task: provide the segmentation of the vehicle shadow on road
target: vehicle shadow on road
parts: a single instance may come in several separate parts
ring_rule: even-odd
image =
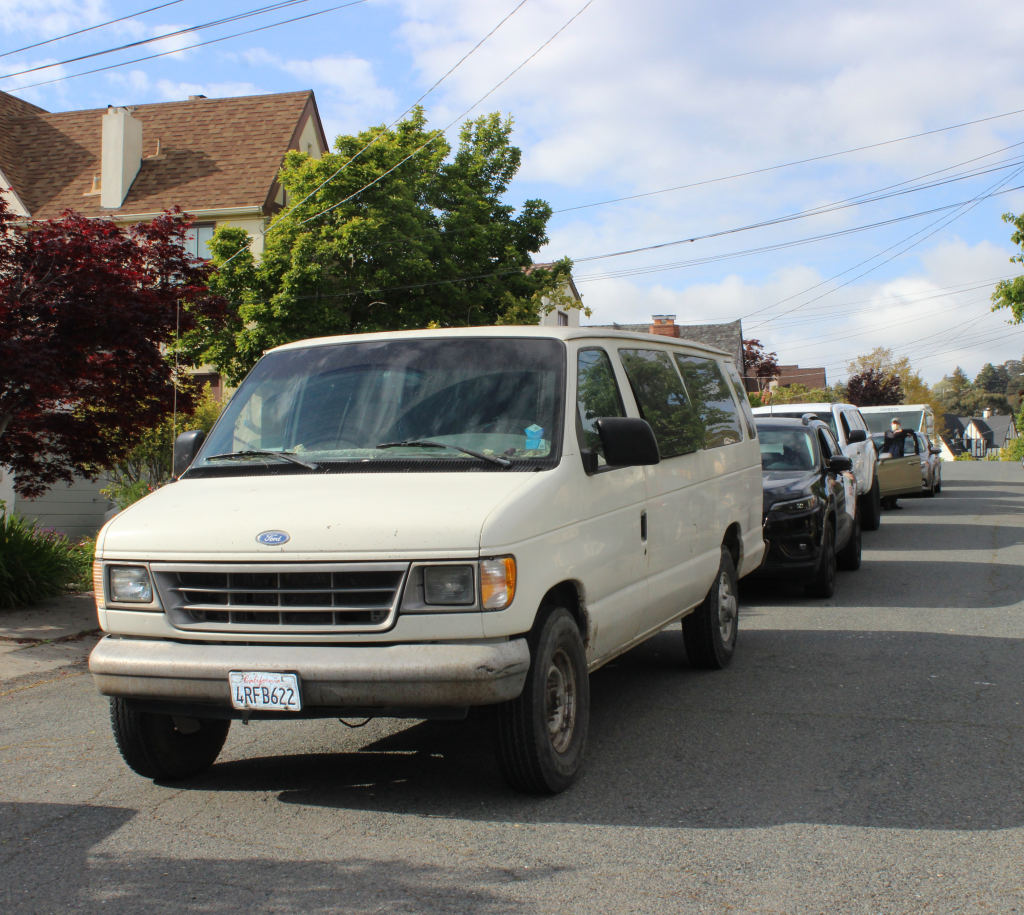
[[[513,903],[502,890],[512,884],[548,879],[557,868],[539,867],[511,871],[454,860],[443,867],[396,860],[348,857],[340,861],[310,861],[268,853],[264,856],[196,859],[169,851],[166,855],[137,851],[129,855],[104,852],[100,846],[137,814],[135,810],[102,806],[32,803],[0,803],[0,865],[6,878],[0,886],[0,911],[7,915],[63,911],[110,912],[201,912],[213,915],[274,911],[302,913],[441,911],[505,914]],[[516,911],[534,912],[533,905],[515,900]]]
[[[280,803],[491,821],[731,829],[774,826],[797,822],[884,828],[986,830],[1024,825],[1024,794],[1020,789],[1024,728],[1018,688],[1024,663],[1024,641],[922,633],[753,630],[745,633],[734,666],[717,673],[688,668],[679,631],[670,629],[593,675],[591,732],[584,774],[574,788],[554,798],[522,797],[504,789],[491,756],[485,717],[460,723],[417,723],[355,751],[256,758],[220,764],[185,789],[278,792]]]

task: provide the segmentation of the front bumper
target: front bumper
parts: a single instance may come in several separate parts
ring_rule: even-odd
[[[531,654],[524,638],[488,644],[405,644],[378,646],[272,645],[215,644],[107,636],[98,643],[90,655],[89,668],[100,694],[140,700],[231,708],[228,671],[298,672],[304,709],[380,709],[383,716],[389,708],[454,708],[492,704],[514,699],[523,691]]]
[[[755,574],[760,577],[800,576],[804,573],[813,574],[819,565],[821,553],[821,526],[820,509],[794,516],[779,516],[773,513],[765,517],[763,532],[767,548],[763,562]]]

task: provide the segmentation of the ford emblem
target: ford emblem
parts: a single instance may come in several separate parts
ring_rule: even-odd
[[[290,540],[290,535],[282,531],[264,531],[256,536],[256,541],[261,544],[266,545],[278,545],[286,543]]]

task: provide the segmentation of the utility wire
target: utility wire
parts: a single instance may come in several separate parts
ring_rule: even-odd
[[[417,106],[478,49],[528,1],[522,1],[456,63],[397,118],[340,167],[331,175],[299,201],[290,208],[291,213],[334,179],[354,161],[365,152]]]
[[[351,0],[349,2],[311,13],[252,29],[183,47],[103,67],[55,78],[24,86],[15,87],[10,91],[18,91],[43,86],[114,69],[202,47],[275,28],[367,2],[369,0]]]
[[[136,12],[131,14],[59,36],[14,50],[0,53],[0,58],[9,56],[93,31],[139,16],[181,3],[184,0],[173,0],[154,7]]]
[[[1023,113],[1024,108],[919,133],[836,152],[715,178],[638,194],[604,200],[555,210],[553,214],[558,214],[682,190],[793,167],[881,147],[1012,116]]]
[[[894,259],[927,239],[975,207],[983,200],[998,194],[993,188],[1001,188],[1007,183],[1017,177],[1024,169],[1023,167],[1013,172],[1010,176],[991,186],[986,192],[960,205],[962,209],[941,225],[943,217],[918,232],[911,235],[870,258],[853,267],[849,268],[845,271],[796,295],[801,295],[836,279],[864,265],[910,240],[915,235],[925,231],[937,225],[935,229],[912,243],[903,250],[880,262],[862,273],[806,302],[778,315],[774,315],[754,326],[751,330],[761,327],[780,317],[802,308],[852,283]],[[776,305],[766,307],[752,313],[756,314],[782,303],[776,303]],[[1000,191],[1005,193],[1019,188]],[[787,299],[791,299],[797,296],[791,296]]]
[[[296,229],[326,214],[350,201],[383,179],[443,136],[445,132],[465,117],[524,67],[551,43],[595,1],[587,0],[583,7],[534,52],[498,83],[473,104],[441,130],[435,132],[433,136],[389,169],[345,198],[293,225]],[[277,227],[286,223],[289,216],[294,213],[294,207],[281,219],[271,225],[265,233],[264,237],[274,231]],[[224,262],[223,267],[247,248],[243,247]]]
[[[60,61],[5,74],[4,79],[25,75],[54,67],[62,66],[129,49],[200,31],[263,14],[309,2],[309,0],[282,0],[271,5],[224,18],[118,46]]]

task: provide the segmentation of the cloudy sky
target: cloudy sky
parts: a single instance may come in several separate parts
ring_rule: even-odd
[[[988,308],[993,283],[1017,272],[1003,212],[1024,210],[1024,119],[1024,60],[1024,5],[1006,0],[809,3],[661,0],[365,0],[337,10],[343,0],[287,0],[258,15],[199,30],[206,23],[270,6],[274,0],[0,0],[0,74],[0,87],[52,110],[313,88],[329,136],[393,120],[507,16],[511,17],[424,101],[432,124],[446,126],[511,74],[473,113],[496,110],[512,114],[525,163],[512,190],[513,202],[541,196],[556,209],[544,260],[569,255],[594,323],[646,322],[652,313],[675,313],[680,323],[743,319],[745,336],[759,338],[786,363],[826,366],[831,381],[844,376],[846,360],[881,344],[906,354],[932,383],[958,364],[973,376],[984,363],[1022,357],[1024,330]],[[34,69],[160,35],[172,35],[160,42],[44,69]],[[56,42],[26,47],[121,17],[123,21]],[[169,51],[174,53],[69,79],[77,74]],[[236,34],[326,10],[322,15],[245,35]],[[756,228],[809,210],[822,212]],[[190,50],[179,50],[226,36],[238,36]]]

